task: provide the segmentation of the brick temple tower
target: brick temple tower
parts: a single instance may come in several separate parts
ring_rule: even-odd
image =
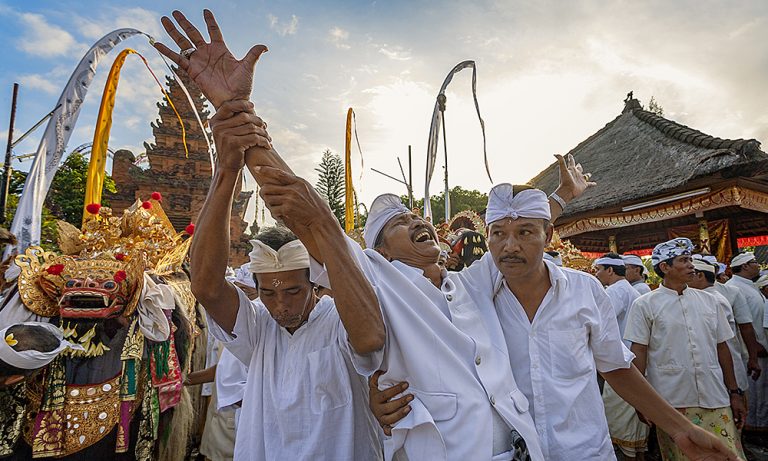
[[[168,93],[184,124],[189,155],[185,157],[180,123],[166,98],[157,103],[160,118],[151,124],[155,143],[144,143],[149,169],[143,169],[135,165],[136,157],[129,150],[119,150],[114,154],[112,175],[118,192],[106,195],[116,215],[139,199],[146,201],[154,190],[163,194],[163,208],[177,231],[196,221],[208,191],[212,174],[211,159],[205,137],[186,96],[174,77],[166,77]],[[230,231],[232,246],[230,254],[230,265],[236,267],[248,260],[249,244],[244,233],[248,226],[244,220],[245,210],[253,192],[242,192],[242,184],[239,184],[232,212]],[[183,71],[174,69],[188,90],[209,137],[213,141],[208,127],[208,112],[205,108],[206,100],[199,89]]]

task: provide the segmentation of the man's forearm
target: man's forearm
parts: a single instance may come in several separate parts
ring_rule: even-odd
[[[357,353],[365,354],[379,350],[384,346],[385,331],[379,303],[375,292],[355,260],[349,249],[343,231],[333,216],[327,220],[323,220],[323,224],[312,229],[319,251],[325,262],[325,266],[330,280],[337,311],[348,334],[350,343]]]
[[[619,396],[672,437],[689,427],[690,422],[659,395],[647,381],[636,367],[632,366],[628,369],[621,369],[601,374]]]
[[[738,327],[745,345],[747,349],[748,353],[750,359],[756,358],[758,354],[759,348],[759,344],[757,340],[754,328],[752,323],[747,323],[743,324],[738,324]]]
[[[647,363],[647,347],[648,346],[636,343],[632,343],[630,350],[635,356],[633,363],[640,373],[640,374],[644,376],[646,371]]]
[[[231,170],[217,169],[212,181],[208,195],[199,216],[190,250],[191,274],[191,286],[194,294],[214,320],[224,329],[231,332],[234,327],[239,303],[236,290],[224,279],[228,262],[230,242],[229,227],[233,196],[240,173]]]
[[[718,359],[723,375],[724,383],[727,389],[736,389],[738,386],[733,367],[732,356],[729,348],[726,342],[717,343],[717,351]]]

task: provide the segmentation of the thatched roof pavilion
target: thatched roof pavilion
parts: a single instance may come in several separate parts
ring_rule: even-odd
[[[688,236],[703,249],[726,260],[741,245],[768,244],[768,155],[762,151],[756,139],[722,139],[708,135],[645,110],[630,93],[621,114],[603,128],[575,147],[570,153],[591,173],[598,184],[568,206],[557,227],[560,237],[569,239],[582,251],[603,253],[610,250],[646,254],[655,244],[675,236]],[[548,192],[555,189],[558,182],[557,164],[552,164],[529,183]]]

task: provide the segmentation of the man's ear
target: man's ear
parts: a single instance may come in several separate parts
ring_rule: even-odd
[[[546,242],[547,246],[551,241],[553,237],[554,230],[554,226],[550,223],[548,223],[546,229]]]

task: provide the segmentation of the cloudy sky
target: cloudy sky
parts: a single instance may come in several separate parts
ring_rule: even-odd
[[[408,144],[413,146],[414,184],[417,195],[423,195],[425,152],[434,99],[447,72],[459,61],[470,59],[477,61],[479,104],[486,124],[490,165],[495,181],[525,182],[553,161],[552,154],[566,152],[617,116],[630,89],[646,106],[652,95],[664,107],[666,117],[722,138],[753,138],[768,142],[768,92],[764,90],[768,65],[768,2],[664,1],[637,2],[491,1],[233,1],[208,3],[195,0],[158,2],[81,1],[68,5],[59,1],[0,1],[0,58],[0,139],[5,146],[13,81],[21,84],[16,130],[18,136],[54,106],[61,89],[86,49],[105,33],[120,27],[134,27],[168,43],[158,19],[177,7],[202,26],[202,8],[211,6],[231,47],[239,57],[254,43],[265,43],[270,50],[258,64],[252,98],[260,115],[268,121],[275,145],[297,172],[315,181],[314,169],[324,149],[343,152],[346,108],[354,107],[365,167],[360,181],[360,159],[355,157],[355,184],[365,203],[381,192],[405,193],[403,186],[370,171],[372,167],[398,176],[397,156],[406,159]],[[490,186],[482,164],[482,137],[471,99],[470,71],[458,74],[449,88],[446,117],[451,186],[488,190]],[[143,142],[152,138],[150,124],[156,117],[160,92],[138,60],[128,59],[120,81],[110,147],[141,153]],[[102,86],[110,63],[109,58],[100,66],[68,148],[91,141]],[[133,38],[120,45],[135,48],[149,58],[153,69],[161,74],[165,67],[145,39]],[[33,136],[15,149],[16,155],[35,151],[39,137]],[[433,194],[442,190],[441,159],[432,184]],[[14,168],[29,169],[29,161],[14,163]]]

